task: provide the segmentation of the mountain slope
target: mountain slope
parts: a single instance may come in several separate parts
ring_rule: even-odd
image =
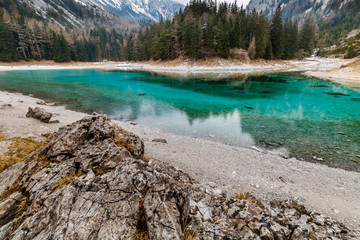
[[[159,0],[16,0],[20,5],[24,5],[33,10],[35,14],[45,19],[49,19],[60,24],[68,23],[77,26],[83,26],[83,19],[92,19],[96,18],[105,19],[110,19],[113,17],[121,17],[135,19],[146,19],[154,21],[159,21],[161,18],[166,19],[172,18],[179,9],[184,7],[184,5],[172,0],[167,0],[163,1]]]
[[[319,0],[315,1],[311,0],[251,0],[246,8],[250,11],[256,8],[256,11],[268,11],[271,17],[275,10],[277,5],[280,4],[283,10],[283,15],[285,18],[288,17],[301,22],[307,17],[312,16],[316,21],[321,22],[330,20],[336,21],[338,17],[338,13],[343,12],[344,10],[352,12],[355,11],[359,11],[359,8],[355,8],[359,5],[359,0]]]
[[[134,19],[130,19],[117,16],[96,5],[79,3],[74,0],[19,0],[17,1],[11,0],[0,1],[0,61],[34,60],[52,60],[60,62],[73,60],[74,61],[100,61],[104,59],[111,60],[120,60],[122,55],[122,48],[124,36],[130,31],[139,28],[139,22]]]
[[[315,0],[317,1],[309,0],[250,0],[246,10],[251,11],[256,8],[256,11],[268,11],[270,16],[272,16],[278,4],[282,7],[284,19],[288,17],[298,21],[301,25],[307,17],[311,17],[317,24],[319,32],[318,47],[325,47],[340,44],[352,30],[360,28],[360,0]]]
[[[52,22],[65,27],[70,27],[74,26],[81,27],[84,25],[87,20],[109,20],[112,16],[106,11],[102,8],[95,4],[89,2],[85,4],[80,3],[74,0],[19,0],[15,1],[12,1],[20,7],[26,8],[30,12],[32,11],[38,18]],[[8,9],[11,14],[12,10],[8,8]],[[20,15],[23,15],[21,11],[20,10]]]
[[[166,19],[172,18],[179,9],[184,7],[184,5],[178,2],[171,0],[78,0],[84,4],[90,1],[95,4],[109,10],[114,13],[120,16],[125,17],[137,19],[147,19],[155,21],[159,21],[161,18]]]

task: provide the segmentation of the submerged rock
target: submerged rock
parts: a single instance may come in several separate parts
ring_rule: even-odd
[[[49,122],[52,116],[52,114],[48,112],[41,108],[37,107],[33,108],[29,107],[27,112],[26,117],[30,118],[31,117],[39,120],[46,123],[50,123]]]
[[[60,129],[53,136],[49,144],[37,154],[32,155],[21,162],[0,173],[0,179],[12,178],[15,184],[0,194],[0,239],[243,239],[296,239],[336,237],[343,239],[351,239],[352,234],[346,227],[326,217],[310,212],[303,206],[293,201],[282,202],[274,201],[267,204],[253,198],[228,198],[211,187],[201,185],[184,173],[166,164],[153,160],[149,160],[144,157],[144,146],[141,139],[111,123],[105,115],[93,115]],[[21,170],[14,174],[14,167]]]
[[[329,95],[338,96],[351,96],[348,94],[340,93],[336,92],[322,92]]]

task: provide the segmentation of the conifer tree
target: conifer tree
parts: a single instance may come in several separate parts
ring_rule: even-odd
[[[195,59],[200,58],[201,58],[200,33],[199,27],[195,19],[193,19],[190,17],[185,20],[184,27],[184,37],[183,35],[184,41],[184,48],[186,55]]]
[[[215,37],[216,38],[217,46],[217,51],[220,57],[227,58],[229,55],[230,46],[229,41],[229,37],[228,32],[226,26],[225,27],[220,19],[219,18],[218,25],[218,31]]]
[[[293,23],[291,22],[293,21],[287,18],[284,25],[284,50],[283,59],[290,59],[294,58],[298,48],[298,29],[297,22]]]
[[[297,21],[293,23],[292,23],[290,31],[291,32],[289,38],[288,43],[289,41],[289,58],[291,59],[295,57],[296,53],[298,50],[299,39],[298,38],[298,23]]]
[[[124,48],[124,53],[128,61],[129,60],[135,60],[134,57],[135,52],[134,51],[134,36],[132,32],[131,31],[127,39],[126,44]]]
[[[256,58],[264,58],[266,50],[267,45],[269,40],[269,22],[266,16],[261,12],[259,16],[257,18],[255,25],[254,34],[256,41]]]
[[[4,61],[8,62],[13,61],[17,61],[18,57],[16,49],[16,43],[15,38],[13,32],[9,30],[9,29],[5,24],[5,23],[0,22],[0,61]]]
[[[283,34],[282,14],[282,10],[280,4],[279,4],[276,10],[272,20],[271,31],[270,33],[272,46],[273,56],[274,58],[279,59],[283,56],[284,45]]]
[[[306,55],[311,55],[314,48],[315,34],[315,26],[313,22],[312,18],[308,17],[305,21],[303,25],[301,30],[300,35],[299,49],[303,49]]]
[[[70,51],[66,40],[62,32],[60,35],[55,35],[57,34],[53,33],[53,60],[56,62],[67,62],[71,61]]]
[[[271,58],[272,60],[272,45],[270,39],[269,39],[265,50],[264,59],[270,60]]]
[[[291,25],[292,25],[291,20],[288,19],[290,18],[287,18],[284,24],[284,47],[283,58],[285,59],[289,59],[290,57],[290,43]]]

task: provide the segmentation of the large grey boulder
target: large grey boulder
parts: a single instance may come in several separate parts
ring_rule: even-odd
[[[37,107],[33,108],[29,107],[27,112],[26,117],[30,118],[31,117],[39,120],[43,122],[48,123],[50,120],[52,116],[52,114],[48,112],[41,108]]]
[[[352,234],[346,227],[323,216],[310,212],[302,206],[292,201],[284,202],[274,201],[267,204],[255,199],[244,200],[229,198],[209,187],[201,185],[184,173],[158,161],[145,159],[144,154],[144,145],[140,138],[112,124],[105,115],[92,115],[59,130],[52,138],[49,144],[36,155],[26,160],[26,166],[18,165],[22,171],[15,173],[14,166],[0,173],[0,178],[7,179],[6,175],[12,174],[14,184],[0,200],[0,239],[87,239],[247,239],[324,239],[328,237],[334,239],[352,239]]]

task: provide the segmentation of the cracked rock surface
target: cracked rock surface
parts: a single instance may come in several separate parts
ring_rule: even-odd
[[[355,239],[351,232],[343,225],[317,213],[310,212],[303,206],[293,201],[280,202],[274,201],[267,203],[252,198],[242,199],[231,198],[213,188],[199,184],[184,173],[164,163],[144,157],[144,145],[141,139],[111,123],[105,115],[92,115],[61,129],[53,135],[48,145],[38,153],[14,165],[0,173],[0,179],[6,179],[9,183],[0,195],[0,239],[158,239],[333,239]]]

